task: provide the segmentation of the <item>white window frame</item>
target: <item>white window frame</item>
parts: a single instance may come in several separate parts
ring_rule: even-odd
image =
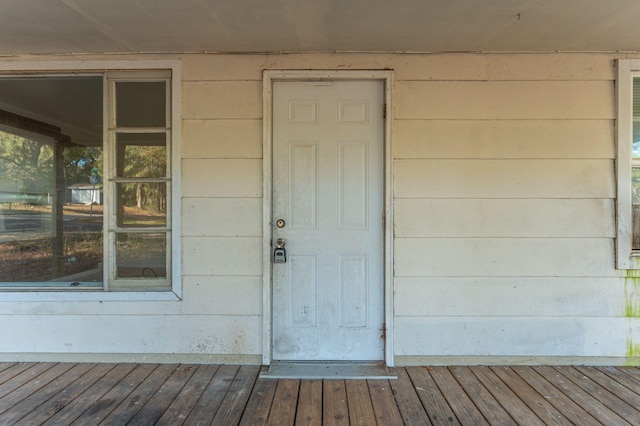
[[[617,269],[625,270],[630,269],[640,269],[640,252],[632,249],[633,228],[632,209],[632,167],[634,163],[632,153],[633,131],[633,81],[634,77],[640,78],[640,60],[626,60],[622,59],[617,61],[618,74],[617,79],[617,148],[616,162],[617,188],[616,210],[617,214],[616,255],[616,263]]]
[[[52,301],[71,300],[78,301],[141,300],[162,301],[181,300],[182,295],[181,274],[181,198],[180,194],[181,158],[180,142],[181,128],[181,84],[182,80],[180,60],[108,60],[85,61],[71,60],[49,61],[0,61],[0,73],[8,75],[17,75],[21,73],[32,73],[58,75],[62,74],[95,73],[103,73],[105,82],[103,97],[104,103],[109,95],[107,81],[108,72],[121,71],[171,71],[169,107],[171,111],[170,117],[171,135],[171,152],[168,160],[170,167],[169,173],[171,189],[170,211],[167,213],[170,218],[169,230],[171,250],[166,254],[170,259],[170,271],[171,289],[166,291],[155,291],[123,289],[122,291],[108,291],[108,267],[105,263],[105,280],[101,289],[80,288],[73,290],[54,288],[50,290],[43,287],[19,288],[6,288],[7,291],[0,291],[0,301]],[[104,141],[108,140],[109,111],[103,107]],[[109,264],[107,246],[108,220],[106,211],[103,227],[105,244],[105,259]],[[109,148],[105,146],[105,154]]]

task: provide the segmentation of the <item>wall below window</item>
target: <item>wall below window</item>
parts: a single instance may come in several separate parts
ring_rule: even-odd
[[[640,363],[640,286],[636,278],[615,269],[615,170],[615,54],[570,54],[379,54],[183,55],[182,60],[181,210],[182,218],[182,300],[148,301],[38,301],[0,299],[0,320],[4,327],[0,359],[149,360],[260,363],[263,345],[262,232],[263,211],[262,71],[266,69],[394,69],[393,127],[394,265],[394,348],[396,364],[451,363]]]

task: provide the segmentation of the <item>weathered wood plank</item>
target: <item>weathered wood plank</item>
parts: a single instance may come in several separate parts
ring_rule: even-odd
[[[116,364],[106,364],[102,363],[95,366],[85,373],[79,376],[73,376],[73,382],[62,389],[58,388],[56,394],[44,403],[36,407],[32,407],[28,414],[19,420],[24,424],[42,424],[63,409],[70,403],[82,394],[99,380],[103,379],[103,377],[116,367]]]
[[[42,387],[38,389],[39,386],[23,386],[28,393],[25,397],[24,392],[13,392],[0,399],[0,412],[4,412],[0,417],[0,424],[12,424],[29,415],[34,409],[34,407],[40,407],[55,395],[60,392],[60,389],[65,389],[69,386],[80,376],[95,367],[95,364],[60,364],[67,367],[67,370],[62,373],[59,377],[55,378],[47,383],[42,382]],[[41,381],[44,375],[40,375],[36,380]],[[12,408],[10,399],[16,400]],[[51,373],[55,367],[44,373]],[[16,399],[21,393],[23,396]]]
[[[160,419],[167,408],[175,399],[176,397],[196,371],[197,366],[191,365],[180,365],[153,395],[151,399],[143,406],[127,424],[130,425],[139,425],[144,426],[154,424]]]
[[[300,384],[300,380],[293,380],[283,379],[278,381],[271,409],[269,415],[267,424],[275,426],[280,426],[293,425],[295,420],[298,395]]]
[[[18,364],[19,363],[13,362],[1,362],[0,365],[0,375],[3,374],[4,371]],[[1,383],[1,379],[0,381]]]
[[[509,387],[521,400],[526,401],[527,406],[546,424],[557,425],[571,425],[572,423],[567,419],[537,392],[524,380],[508,367],[491,367],[491,369],[504,383],[509,383]]]
[[[395,369],[399,380],[323,380],[257,380],[258,366],[228,366],[206,365],[159,366],[155,364],[69,364],[44,367],[0,400],[0,424],[162,424],[169,425],[192,424],[293,425],[350,424],[494,424],[505,425],[566,424],[594,425],[599,424],[639,424],[640,388],[640,370],[612,367],[412,367]]]
[[[570,398],[561,392],[554,386],[537,373],[531,367],[515,366],[511,368],[524,380],[532,387],[547,401],[551,404],[568,419],[575,423],[585,426],[594,426],[602,424],[592,416]]]
[[[640,407],[640,383],[633,383],[633,380],[627,380],[624,374],[621,378],[625,383],[619,383],[615,374],[606,374],[595,367],[577,366],[576,369],[583,374],[609,391],[625,401],[630,405],[634,407]]]
[[[615,393],[608,390],[599,384],[593,379],[579,371],[574,367],[554,367],[558,371],[581,388],[610,408],[626,420],[632,424],[640,424],[640,412],[633,406],[625,401]]]
[[[561,391],[596,419],[604,424],[629,424],[625,420],[598,400],[582,389],[566,377],[553,368],[548,366],[537,366],[532,368],[544,378]]]
[[[96,380],[90,387],[85,389],[74,399],[67,401],[63,399],[59,402],[66,404],[61,407],[55,407],[56,413],[48,419],[45,425],[53,425],[70,424],[87,410],[95,406],[97,401],[117,384],[135,368],[137,364],[118,364]]]
[[[190,411],[195,405],[212,379],[220,365],[207,364],[209,365],[200,365],[188,382],[160,418],[155,426],[171,426],[182,423],[186,418]]]
[[[449,369],[458,382],[472,401],[490,424],[506,426],[516,426],[517,424],[502,407],[491,394],[482,384],[474,374],[470,371],[468,367],[450,367]]]
[[[459,421],[463,424],[488,425],[487,421],[446,367],[430,367],[430,373],[436,383],[447,400]]]
[[[480,366],[469,368],[480,381],[517,423],[531,425],[544,425],[544,422],[538,418],[532,410],[502,381],[487,367]]]
[[[439,425],[459,425],[460,423],[445,398],[440,391],[429,372],[427,367],[408,367],[407,371],[415,388],[424,408],[428,415],[430,420],[434,426]]]
[[[627,373],[633,369],[626,367],[600,366],[602,367],[596,367],[612,379],[625,386],[637,393],[640,393],[640,373],[637,378]]]
[[[640,368],[634,367],[618,367],[620,371],[622,371],[627,374],[639,381],[640,381]]]
[[[37,364],[32,364],[23,369],[24,366],[19,366],[15,370],[19,373],[14,375],[0,384],[0,398],[4,396],[27,383],[32,379],[52,368],[57,363],[35,363]]]
[[[140,411],[151,398],[155,396],[158,390],[176,370],[179,367],[175,364],[168,364],[164,365],[160,365],[130,394],[102,421],[107,424],[119,425],[126,424]]]
[[[228,391],[222,403],[222,406],[218,409],[214,418],[212,424],[229,425],[234,424],[238,424],[241,418],[252,388],[259,374],[260,366],[250,365],[241,366]]]
[[[431,422],[418,397],[415,389],[409,377],[405,368],[396,368],[392,370],[398,377],[398,379],[389,381],[395,396],[398,407],[403,420],[404,424],[409,426],[414,425],[419,426],[430,425]]]
[[[274,396],[278,382],[277,380],[258,379],[255,384],[240,422],[240,426],[263,425],[267,423],[271,407],[274,400]]]
[[[157,364],[139,364],[129,372],[126,376],[92,404],[75,420],[74,425],[85,425],[89,426],[103,420],[106,417],[135,389],[142,384],[147,377],[157,368]]]
[[[318,426],[322,425],[323,417],[323,380],[303,380],[300,385],[298,405],[296,420],[296,426]]]
[[[210,424],[234,379],[239,369],[239,366],[229,365],[222,365],[217,371],[215,375],[185,420],[185,424],[193,425],[206,424]]]
[[[14,390],[0,397],[0,414],[11,408],[59,377],[75,365],[74,364],[64,363],[57,364],[36,376],[32,376],[28,382]]]
[[[378,424],[383,424],[398,425],[402,424],[402,418],[397,405],[390,385],[388,380],[367,380],[372,403]]]
[[[372,397],[369,392],[369,388],[366,381],[360,380],[345,380],[345,384],[350,423],[350,425],[371,425],[376,424],[376,415],[372,403]]]
[[[335,425],[337,426],[342,425],[349,426],[349,416],[347,402],[346,389],[344,380],[324,380],[323,403],[323,423]]]

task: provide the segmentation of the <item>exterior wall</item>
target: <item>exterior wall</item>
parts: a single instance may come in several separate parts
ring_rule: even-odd
[[[4,331],[0,358],[176,360],[259,363],[262,358],[262,70],[267,69],[393,69],[395,77],[393,106],[394,230],[394,318],[395,360],[397,364],[503,362],[543,363],[548,362],[622,363],[637,362],[640,354],[640,288],[635,279],[615,270],[614,60],[622,55],[596,54],[378,54],[202,55],[182,56],[182,300],[152,301],[65,301],[65,295],[44,295],[42,301],[0,299],[0,318]]]

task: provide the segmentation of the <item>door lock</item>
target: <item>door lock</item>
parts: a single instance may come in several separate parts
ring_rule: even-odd
[[[286,240],[282,238],[278,238],[276,241],[275,245],[276,247],[274,251],[274,255],[273,259],[274,263],[286,263],[286,251],[285,247],[286,243]]]

